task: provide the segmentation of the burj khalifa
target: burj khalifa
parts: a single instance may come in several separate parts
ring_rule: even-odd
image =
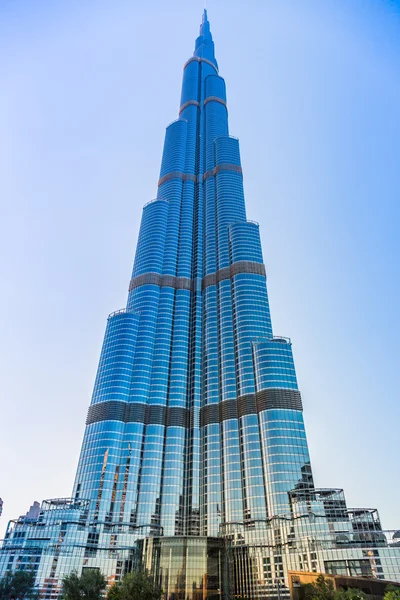
[[[375,509],[347,509],[343,490],[315,488],[303,417],[303,404],[297,382],[290,338],[273,333],[259,225],[247,219],[238,139],[230,135],[225,82],[220,74],[206,10],[193,56],[185,63],[178,119],[167,126],[156,197],[144,206],[126,307],[109,315],[71,499],[44,500],[37,520],[22,517],[10,523],[0,554],[0,570],[34,567],[44,598],[57,598],[63,576],[73,569],[99,568],[113,583],[139,564],[145,565],[164,589],[166,600],[220,598],[236,594],[252,599],[288,597],[290,571],[327,572],[400,581],[400,533],[383,531]]]

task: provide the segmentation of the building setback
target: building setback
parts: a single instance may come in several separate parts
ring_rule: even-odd
[[[342,489],[315,489],[304,425],[302,399],[298,388],[290,339],[273,334],[258,223],[247,220],[238,140],[229,134],[225,83],[219,72],[206,10],[193,57],[185,63],[179,118],[167,127],[156,199],[144,205],[127,306],[109,316],[73,490],[71,498],[44,500],[39,513],[10,522],[0,554],[0,576],[8,569],[34,567],[44,598],[57,598],[62,578],[73,569],[100,568],[112,583],[141,561],[161,584],[167,599],[204,600],[238,594],[251,600],[289,596],[289,570],[317,572],[400,581],[400,532],[383,532],[376,509],[348,509]]]

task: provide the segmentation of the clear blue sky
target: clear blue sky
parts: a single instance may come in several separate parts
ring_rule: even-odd
[[[275,333],[292,338],[316,482],[319,487],[344,486],[349,506],[378,506],[385,528],[400,528],[399,406],[400,194],[400,2],[387,0],[209,0],[209,13],[221,73],[227,80],[231,133],[240,138],[249,219],[260,221]],[[155,196],[165,126],[177,117],[183,63],[192,53],[203,7],[201,0],[147,1],[111,0],[2,0],[0,7],[0,200],[1,312],[0,361],[1,374],[0,495],[4,500],[0,537],[8,519],[25,512],[33,500],[70,495],[107,316],[124,305],[143,204]]]

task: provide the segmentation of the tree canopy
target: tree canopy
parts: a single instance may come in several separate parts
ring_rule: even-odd
[[[36,588],[35,590],[35,574],[33,570],[18,570],[14,571],[8,571],[0,580],[0,600],[9,600],[12,598],[25,598],[31,600],[35,600],[40,596]]]
[[[335,600],[335,591],[333,581],[330,579],[325,578],[321,573],[313,583],[309,583],[304,585],[304,590],[305,600]]]
[[[120,581],[111,586],[107,595],[107,600],[160,600],[162,593],[161,589],[154,584],[153,580],[146,571],[139,570],[129,573]]]
[[[385,593],[384,600],[400,600],[400,589],[397,587],[391,584],[389,584],[386,588]]]
[[[324,575],[320,574],[313,583],[305,584],[304,586],[305,600],[365,600],[366,598],[365,594],[360,590],[355,588],[350,588],[346,590],[342,589],[335,590],[333,581],[329,578],[325,578]],[[400,598],[390,598],[389,600],[400,600]]]
[[[340,589],[335,592],[335,600],[366,600],[366,594],[360,590],[356,588],[349,588],[346,590]]]
[[[104,575],[97,569],[84,569],[80,576],[74,571],[65,577],[62,582],[62,589],[61,596],[63,600],[99,600],[106,588],[107,581]]]

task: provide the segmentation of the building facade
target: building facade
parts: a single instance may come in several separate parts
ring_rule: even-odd
[[[247,220],[238,140],[229,134],[225,83],[219,72],[206,10],[194,54],[184,66],[179,118],[167,127],[156,199],[145,204],[126,307],[109,316],[73,490],[71,498],[44,501],[36,520],[25,516],[10,523],[0,555],[0,574],[9,569],[33,567],[45,598],[57,597],[62,577],[73,569],[100,568],[112,583],[141,560],[162,584],[167,599],[226,598],[235,593],[251,599],[288,596],[288,571],[322,571],[400,580],[400,549],[396,532],[383,532],[376,510],[348,510],[342,489],[315,489],[304,424],[302,399],[297,382],[290,339],[273,334],[258,223]]]

